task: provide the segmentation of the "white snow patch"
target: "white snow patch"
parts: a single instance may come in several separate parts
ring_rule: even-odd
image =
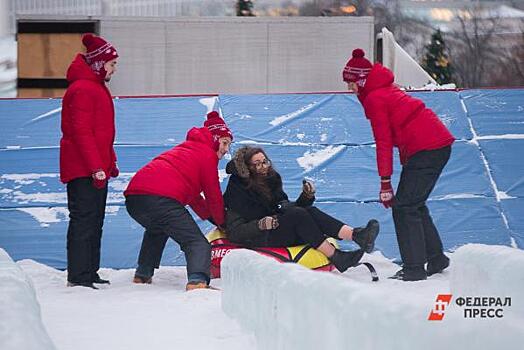
[[[39,222],[41,227],[48,227],[52,223],[56,223],[68,220],[69,212],[67,208],[61,207],[33,207],[29,208],[17,208],[17,210],[30,214],[33,218]]]
[[[298,163],[305,171],[309,171],[315,168],[345,149],[345,146],[342,145],[338,146],[329,146],[325,148],[315,152],[311,152],[307,151],[303,157],[296,158]]]
[[[320,140],[321,142],[325,142],[327,140],[328,136],[326,133],[324,133],[320,135]]]
[[[13,200],[20,204],[39,203],[54,203],[58,204],[59,203],[64,204],[62,203],[67,203],[67,193],[63,192],[53,192],[43,193],[39,192],[33,193],[25,193],[21,191],[15,191],[11,194],[13,194]]]
[[[323,122],[328,121],[332,121],[333,119],[334,118],[324,117],[319,120]]]
[[[48,112],[42,114],[32,119],[27,123],[26,124],[38,121],[39,120],[44,119],[47,117],[58,113],[61,112],[62,108],[63,107],[59,107]]]
[[[119,206],[106,206],[105,211],[106,214],[109,215],[116,215],[119,211],[121,207]]]
[[[441,196],[436,196],[430,200],[440,200],[459,199],[464,199],[481,198],[485,198],[485,196],[473,194],[463,193],[458,193],[454,194],[450,194]]]
[[[109,286],[100,285],[101,291],[80,287],[66,288],[66,273],[29,260],[23,260],[16,263],[32,279],[40,305],[43,323],[58,349],[90,350],[97,349],[154,350],[177,349],[199,349],[236,350],[255,349],[255,341],[253,335],[242,329],[238,323],[227,316],[221,309],[221,291],[213,290],[199,290],[185,293],[185,285],[187,280],[185,267],[162,267],[156,272],[151,285],[139,285],[132,283],[134,269],[115,270],[111,269],[100,269],[100,276],[111,281]],[[5,296],[2,292],[1,304],[4,299],[6,307],[14,316],[4,320],[11,326],[19,319],[25,319],[25,313],[16,309],[12,302],[16,296]],[[20,331],[9,335],[22,341],[31,336],[33,331],[21,325]],[[220,287],[220,280],[215,280],[210,284]],[[16,349],[27,349],[22,346]]]
[[[298,110],[292,112],[275,118],[269,124],[276,126],[281,124],[287,121],[295,118],[299,116],[303,113],[309,110],[315,106],[318,102],[313,102],[303,107]]]
[[[476,140],[490,140],[509,139],[524,139],[524,134],[504,134],[502,135],[492,135],[478,136],[477,135]]]
[[[430,83],[417,90],[426,90],[430,91],[441,90],[447,90],[456,89],[456,85],[453,83],[445,84],[441,85],[433,83]]]
[[[118,177],[120,178],[110,180],[108,184],[111,189],[116,191],[120,191],[123,192],[127,187],[130,181],[130,177],[126,180],[122,179],[124,178]]]
[[[498,191],[497,194],[497,198],[501,199],[499,200],[512,199],[513,199],[518,197],[511,196],[506,193],[507,192],[502,191]]]
[[[254,118],[253,117],[253,116],[245,114],[234,113],[240,117],[240,120],[245,120]]]
[[[304,133],[300,133],[295,136],[300,140],[304,139],[305,135]]]
[[[31,181],[39,179],[46,177],[57,177],[60,175],[57,173],[34,173],[20,174],[16,174],[12,173],[14,174],[4,174],[0,176],[1,180],[2,179],[18,182]]]

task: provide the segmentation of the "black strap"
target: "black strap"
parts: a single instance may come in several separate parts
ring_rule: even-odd
[[[310,245],[305,245],[299,252],[297,255],[293,260],[294,263],[298,263],[299,260],[306,254],[308,250],[312,248]]]
[[[372,277],[372,282],[376,282],[379,281],[379,278],[377,273],[376,270],[372,264],[367,262],[362,262],[364,263],[360,263],[357,265],[355,266],[364,265],[368,268],[368,269]]]

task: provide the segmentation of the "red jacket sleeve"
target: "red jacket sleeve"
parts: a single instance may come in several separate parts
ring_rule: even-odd
[[[87,92],[76,92],[71,98],[70,104],[72,127],[74,137],[74,141],[78,148],[84,160],[78,160],[85,162],[91,172],[104,168],[97,146],[97,144],[93,130],[94,130],[94,112],[93,99]]]
[[[202,186],[207,206],[211,216],[217,225],[224,225],[224,203],[218,177],[218,158],[213,159],[209,158],[204,163],[205,165],[202,170],[203,172],[202,177],[203,181]],[[212,156],[216,157],[214,154]]]
[[[207,205],[205,200],[200,194],[199,196],[195,198],[192,202],[188,203],[189,205],[201,219],[206,220],[211,216],[207,207]]]
[[[382,97],[377,94],[370,94],[365,101],[365,109],[366,115],[370,121],[376,145],[376,152],[377,164],[379,176],[391,176],[393,169],[393,140],[387,105]]]

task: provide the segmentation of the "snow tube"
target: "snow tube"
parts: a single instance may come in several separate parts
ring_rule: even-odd
[[[297,263],[314,270],[325,271],[332,271],[334,267],[325,255],[308,245],[303,245],[288,247],[266,247],[250,248],[235,244],[229,241],[224,233],[216,229],[207,234],[206,236],[212,247],[211,254],[211,278],[220,278],[220,265],[223,257],[232,250],[237,249],[249,249],[273,258],[281,262],[290,262]],[[338,248],[336,240],[332,238],[327,239]]]

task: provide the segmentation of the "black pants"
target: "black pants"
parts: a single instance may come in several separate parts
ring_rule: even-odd
[[[145,231],[138,260],[137,275],[143,277],[153,277],[154,269],[159,267],[162,254],[168,238],[172,238],[178,243],[186,258],[188,276],[194,273],[199,273],[206,276],[209,283],[211,256],[211,247],[209,243],[187,209],[176,200],[160,196],[146,195],[131,195],[126,197],[126,208],[131,217],[144,227]]]
[[[105,210],[107,194],[107,186],[102,189],[96,189],[92,184],[92,180],[89,176],[84,178],[78,178],[67,183],[67,192],[69,215],[70,219],[68,227],[67,238],[67,257],[68,281],[75,283],[87,283],[95,281],[98,276],[97,272],[100,267],[100,255],[102,230],[105,214]]]
[[[416,266],[422,266],[426,261],[443,254],[443,246],[437,229],[434,224],[426,204],[427,200],[450,157],[451,151],[451,145],[437,150],[419,152],[412,156],[403,168],[393,207],[393,216],[400,252],[404,265],[409,267]]]
[[[282,214],[277,215],[279,225],[276,229],[267,231],[266,242],[268,247],[279,247],[309,244],[316,249],[328,237],[333,237],[338,239],[338,233],[344,224],[338,220],[323,212],[319,209],[315,207],[306,207],[294,206],[289,208]]]

